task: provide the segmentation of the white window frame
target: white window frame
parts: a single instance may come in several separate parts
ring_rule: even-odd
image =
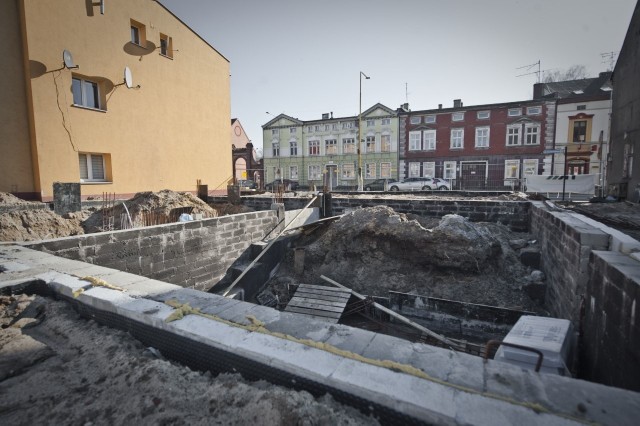
[[[541,126],[536,123],[527,123],[525,125],[524,136],[523,141],[525,145],[540,145],[540,134]],[[530,142],[530,136],[535,138],[535,142]],[[535,130],[535,132],[528,132],[531,130]]]
[[[428,177],[435,177],[436,169],[436,163],[434,162],[424,162],[422,163],[423,167],[423,176]]]
[[[505,160],[504,175],[504,180],[511,179],[518,179],[520,175],[520,160],[516,159],[512,159],[510,160]]]
[[[522,114],[522,108],[512,108],[508,109],[508,116],[510,117],[514,117],[521,116]]]
[[[452,112],[451,120],[456,122],[459,121],[464,121],[464,112],[454,112],[453,114]]]
[[[338,149],[337,140],[335,139],[329,139],[325,140],[325,155],[337,155],[338,153]]]
[[[507,125],[506,134],[506,146],[520,146],[522,141],[521,135],[522,131],[522,124],[517,124],[515,125]],[[512,141],[514,135],[517,141],[514,143]],[[514,133],[510,133],[511,129],[516,131]]]
[[[436,150],[436,131],[435,129],[432,129],[428,130],[424,130],[423,133],[423,150],[432,151]]]
[[[332,126],[332,130],[337,131],[338,129],[338,125],[337,123],[333,123]]]
[[[343,154],[354,154],[357,152],[356,149],[355,138],[346,138],[342,139],[343,150]],[[350,147],[347,149],[345,148]]]
[[[373,153],[377,152],[376,147],[376,139],[375,135],[367,135],[365,139],[365,153]],[[372,149],[369,149],[371,145]]]
[[[106,170],[105,156],[101,154],[79,153],[80,180],[80,182],[106,182],[107,175]],[[93,159],[99,157],[102,164],[102,178],[94,177]],[[82,175],[82,166],[80,166],[81,161],[85,166],[87,172],[87,176],[85,179]]]
[[[320,130],[320,125],[316,125],[315,124],[314,129],[315,132],[319,132]]]
[[[436,121],[436,116],[434,115],[426,115],[424,119],[425,123],[435,123]]]
[[[295,134],[297,129],[298,128],[292,127],[290,127],[289,132],[290,130],[290,134]]]
[[[295,180],[297,181],[299,179],[298,174],[298,165],[290,165],[289,168],[289,177],[291,180]]]
[[[308,172],[309,180],[320,180],[321,178],[321,166],[319,165],[309,165],[308,168]]]
[[[475,132],[475,148],[489,148],[490,138],[490,126],[484,126],[482,127],[476,127]]]
[[[422,123],[421,122],[421,117],[419,116],[411,116],[410,119],[410,124],[414,125]]]
[[[279,129],[271,129],[271,132],[272,136],[279,136]]]
[[[537,175],[538,173],[539,160],[537,159],[523,159],[523,175]]]
[[[272,142],[272,157],[279,157],[280,155],[280,151],[279,142]]]
[[[533,106],[531,107],[527,107],[527,115],[538,115],[542,114],[542,107],[540,106]]]
[[[482,120],[489,119],[490,117],[490,111],[478,111],[477,114],[477,119]]]
[[[380,165],[380,178],[391,178],[391,163],[389,162],[381,162]]]
[[[97,110],[103,110],[102,105],[100,90],[100,86],[97,82],[90,80],[83,79],[78,77],[72,77],[72,89],[73,101],[75,106]],[[90,86],[90,90],[95,90],[94,96],[95,95],[97,106],[93,105],[89,105],[88,95],[87,94],[88,86]],[[73,82],[75,81],[79,82],[80,96],[80,103],[77,103],[76,100],[75,92],[73,89]]]
[[[313,126],[308,126],[308,133],[313,133]]]
[[[381,125],[389,125],[390,123],[390,119],[388,118],[384,118],[382,119],[381,120]]]
[[[443,167],[443,178],[448,180],[450,181],[456,179],[456,170],[457,162],[455,161],[445,161]]]
[[[346,180],[351,180],[355,179],[355,164],[353,163],[343,163],[341,166],[341,179]]]
[[[370,179],[375,179],[376,177],[376,163],[366,163],[365,166],[365,178]]]
[[[374,127],[375,125],[375,120],[366,120],[366,127]]]
[[[353,123],[351,122],[343,122],[342,124],[342,128],[345,129],[351,129],[353,127]]]
[[[384,133],[380,135],[380,152],[391,152],[391,135],[387,133]]]
[[[319,156],[320,154],[320,141],[318,140],[311,140],[308,142],[308,146],[309,156]]]
[[[298,150],[297,141],[290,141],[289,144],[290,156],[293,157],[297,156]]]
[[[409,134],[409,151],[418,151],[422,149],[421,136],[422,132],[420,131],[410,131]]]
[[[421,163],[419,162],[409,162],[408,165],[408,177],[420,177],[420,169]]]
[[[454,150],[464,149],[464,128],[453,128],[451,129],[450,140],[450,149],[456,149]],[[459,146],[457,146],[458,144],[459,142]]]

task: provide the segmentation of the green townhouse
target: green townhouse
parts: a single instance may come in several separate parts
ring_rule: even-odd
[[[302,121],[282,113],[263,125],[263,143],[265,182],[283,179],[295,181],[302,187],[320,186],[324,183],[332,189],[341,188],[354,189],[358,187],[358,171],[361,166],[364,184],[380,178],[398,178],[398,113],[379,103],[362,112],[360,120],[355,116],[333,118],[333,113],[323,114],[320,120]],[[360,137],[361,151],[359,157],[357,147],[359,122],[361,127]]]

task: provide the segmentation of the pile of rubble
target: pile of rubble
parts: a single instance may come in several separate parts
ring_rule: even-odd
[[[286,298],[286,285],[300,283],[325,284],[319,277],[325,275],[360,293],[386,297],[389,290],[474,303],[535,311],[541,311],[540,304],[532,299],[530,289],[542,283],[545,275],[520,262],[519,251],[528,250],[535,252],[535,244],[529,235],[513,233],[504,225],[489,223],[473,223],[458,215],[446,215],[441,220],[418,218],[399,213],[388,207],[379,206],[360,209],[346,215],[326,228],[309,235],[301,235],[294,243],[296,247],[305,247],[304,272],[296,275],[293,254],[289,254],[281,266],[276,278],[272,280],[273,290],[281,298]]]

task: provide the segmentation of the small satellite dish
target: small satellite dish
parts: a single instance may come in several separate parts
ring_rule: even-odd
[[[131,88],[133,87],[132,73],[129,67],[125,67],[124,70],[124,80],[126,87],[130,89]]]
[[[63,49],[63,62],[65,67],[69,69],[77,68],[79,67],[74,64],[73,57],[71,53],[71,52],[65,49],[64,51]]]

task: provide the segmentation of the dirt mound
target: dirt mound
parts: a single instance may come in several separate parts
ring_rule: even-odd
[[[25,205],[32,204],[35,202],[31,202],[23,200],[9,193],[4,192],[0,192],[0,205]]]
[[[534,310],[541,309],[521,289],[526,285],[531,271],[520,263],[518,256],[508,243],[516,237],[503,225],[487,223],[473,223],[457,215],[446,215],[433,228],[426,228],[417,220],[412,220],[388,207],[381,206],[356,210],[329,226],[325,232],[301,236],[294,244],[298,247],[305,247],[305,262],[303,275],[296,275],[293,266],[293,254],[288,255],[274,280],[274,291],[280,296],[287,283],[295,284],[300,282],[325,285],[319,275],[325,275],[363,294],[387,296],[389,290],[489,305]],[[424,224],[434,222],[426,219]]]
[[[0,214],[0,241],[27,241],[49,239],[69,236],[83,234],[84,232],[79,219],[75,216],[69,219],[66,219],[47,209],[38,209],[36,210],[30,210],[16,211]]]
[[[132,199],[125,201],[109,210],[100,210],[90,216],[83,224],[86,232],[98,232],[108,228],[113,230],[175,222],[182,213],[194,214],[202,214],[204,218],[218,216],[217,211],[206,203],[190,193],[181,193],[168,190],[163,190],[158,192],[139,192]],[[127,211],[131,218],[131,224],[128,219]]]

